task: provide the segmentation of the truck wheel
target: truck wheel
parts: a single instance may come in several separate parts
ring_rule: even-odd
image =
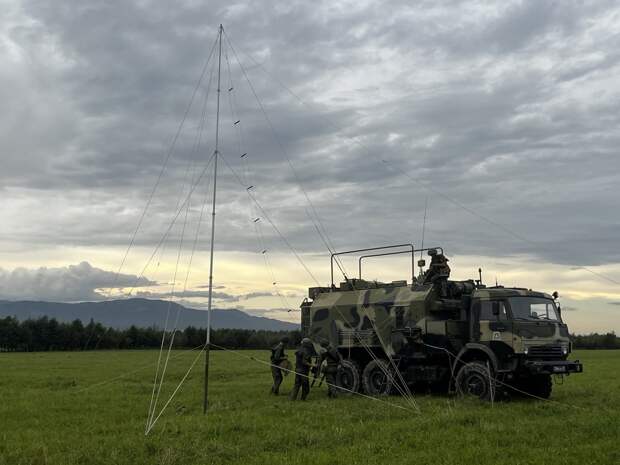
[[[341,362],[341,367],[338,371],[336,378],[338,389],[343,394],[351,394],[359,392],[360,388],[360,371],[357,363],[352,360],[348,359]]]
[[[474,396],[482,400],[490,400],[492,395],[492,381],[489,377],[489,373],[487,368],[482,362],[469,362],[461,367],[456,377],[456,385],[458,392],[462,395]]]
[[[377,396],[388,395],[393,384],[393,372],[386,360],[372,360],[365,367],[362,374],[362,383],[365,393],[372,396]]]

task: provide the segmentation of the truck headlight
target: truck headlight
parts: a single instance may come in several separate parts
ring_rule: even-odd
[[[563,355],[567,355],[568,353],[568,346],[562,346],[562,351]]]
[[[524,354],[527,355],[528,355],[529,349],[530,348],[526,347],[524,349]]]

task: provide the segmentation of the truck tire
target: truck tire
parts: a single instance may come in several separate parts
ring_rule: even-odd
[[[489,378],[489,371],[486,365],[478,361],[474,361],[465,364],[460,368],[456,377],[456,384],[457,392],[462,395],[477,397],[481,400],[491,400],[494,388],[493,384],[493,380]]]
[[[358,364],[352,360],[348,359],[341,362],[341,367],[338,371],[336,378],[338,388],[340,393],[347,395],[359,392],[360,388],[360,372]]]
[[[362,385],[365,393],[372,396],[383,396],[389,394],[393,383],[393,371],[387,361],[378,359],[369,362],[364,369],[362,375]]]

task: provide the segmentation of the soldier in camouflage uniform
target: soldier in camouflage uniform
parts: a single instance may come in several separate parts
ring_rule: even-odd
[[[443,254],[439,254],[435,251],[430,251],[429,254],[431,257],[431,262],[428,269],[424,275],[424,284],[433,283],[436,281],[443,279],[448,279],[450,275],[451,270],[448,264],[447,264],[449,260]]]
[[[337,373],[341,366],[342,357],[338,350],[331,344],[327,341],[323,341],[321,345],[325,350],[322,352],[319,364],[320,367],[324,360],[325,362],[324,374],[328,389],[327,396],[334,399],[337,395],[336,383],[337,385]]]
[[[270,359],[271,363],[271,369],[273,380],[273,385],[271,389],[271,393],[275,395],[279,395],[279,389],[283,379],[282,369],[280,368],[280,364],[285,360],[287,360],[287,357],[284,351],[288,342],[288,337],[283,337],[280,342],[271,349],[271,355]]]
[[[308,394],[310,389],[309,375],[311,367],[311,358],[314,350],[311,340],[307,338],[304,338],[299,349],[295,353],[296,358],[295,373],[295,383],[290,395],[290,400],[297,400],[299,390],[301,387],[301,401],[306,400]]]

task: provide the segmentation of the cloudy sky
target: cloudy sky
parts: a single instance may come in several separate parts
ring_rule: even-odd
[[[99,300],[122,295],[165,297],[174,289],[177,300],[203,307],[208,279],[210,211],[215,130],[217,60],[211,55],[219,23],[226,29],[222,61],[221,124],[215,276],[217,304],[294,321],[307,287],[329,282],[329,248],[344,249],[405,242],[421,243],[425,202],[428,206],[425,245],[443,245],[456,278],[473,278],[481,265],[486,281],[561,292],[565,318],[575,331],[620,330],[620,234],[619,197],[620,7],[614,1],[386,2],[214,2],[87,1],[60,2],[0,0],[0,208],[0,299]],[[405,260],[369,262],[367,278],[401,279],[409,275]],[[357,264],[351,259],[344,264],[353,275]]]

